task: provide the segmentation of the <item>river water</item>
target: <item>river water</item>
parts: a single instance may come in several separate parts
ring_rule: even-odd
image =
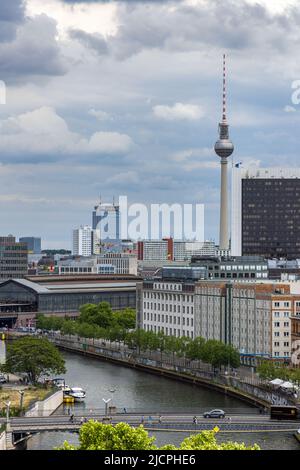
[[[104,403],[102,399],[112,399],[110,403],[122,411],[125,406],[127,411],[133,410],[139,411],[146,416],[156,411],[161,413],[169,411],[188,411],[200,415],[204,409],[221,408],[228,412],[243,413],[257,412],[253,408],[238,400],[210,390],[179,382],[127,368],[107,362],[70,353],[63,353],[66,363],[67,372],[64,376],[67,384],[71,386],[80,386],[86,390],[87,394],[85,402],[74,405],[74,414],[80,416],[83,409],[104,412]],[[299,450],[299,444],[291,433],[220,433],[217,438],[223,441],[232,440],[249,444],[258,443],[262,449]],[[61,445],[66,440],[74,444],[78,444],[78,433],[47,432],[35,435],[28,442],[28,450],[50,450]],[[156,432],[157,445],[171,443],[178,445],[188,434],[181,432]],[[5,359],[5,343],[0,340],[0,363]],[[56,412],[63,413],[65,405]]]

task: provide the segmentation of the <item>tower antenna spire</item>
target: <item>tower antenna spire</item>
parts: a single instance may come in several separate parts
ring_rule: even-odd
[[[223,109],[222,122],[225,123],[227,122],[226,115],[226,56],[227,55],[223,54]]]

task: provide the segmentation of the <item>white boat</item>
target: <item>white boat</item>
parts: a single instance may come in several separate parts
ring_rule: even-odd
[[[86,393],[82,388],[78,387],[72,387],[68,393],[68,395],[74,397],[75,401],[76,402],[80,402],[84,401],[85,397],[86,397]]]

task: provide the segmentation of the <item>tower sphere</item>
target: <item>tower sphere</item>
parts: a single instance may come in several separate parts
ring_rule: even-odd
[[[232,154],[234,150],[234,146],[230,139],[221,139],[217,141],[214,148],[217,155],[221,158],[228,158]]]

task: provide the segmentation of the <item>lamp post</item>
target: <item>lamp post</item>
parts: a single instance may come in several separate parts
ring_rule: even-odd
[[[107,418],[108,414],[108,404],[111,400],[111,398],[107,399],[103,399],[105,398],[101,399],[104,401],[105,405],[105,415]]]
[[[6,421],[8,425],[9,422],[10,409],[11,401],[7,401],[9,402],[5,402],[6,408]]]
[[[20,395],[20,405],[21,417],[23,414],[23,403],[24,395],[25,391],[24,390],[20,390],[18,391]]]

